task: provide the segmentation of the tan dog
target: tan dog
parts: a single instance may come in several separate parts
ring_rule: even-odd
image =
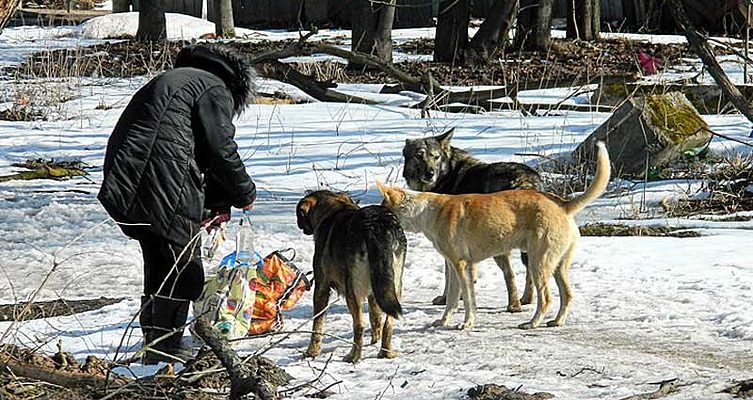
[[[556,196],[532,190],[514,190],[485,194],[446,195],[392,188],[376,182],[384,197],[383,204],[397,215],[406,231],[423,232],[436,248],[454,268],[456,278],[450,287],[445,311],[441,319],[435,322],[434,326],[447,326],[458,306],[459,296],[458,283],[462,292],[465,309],[465,319],[458,329],[471,328],[475,323],[476,302],[473,281],[469,271],[472,265],[492,257],[504,272],[510,304],[518,297],[510,261],[510,252],[514,249],[527,250],[529,257],[528,272],[532,277],[537,293],[537,309],[531,321],[520,325],[524,329],[539,327],[551,302],[551,294],[548,287],[548,280],[553,274],[560,292],[560,309],[555,319],[549,322],[547,326],[559,326],[565,323],[572,295],[569,283],[568,272],[580,235],[574,216],[604,192],[610,179],[610,165],[608,153],[603,142],[599,142],[597,166],[594,180],[584,193],[570,200],[564,200]]]
[[[305,356],[316,357],[321,352],[322,332],[331,289],[344,296],[353,321],[354,340],[351,351],[343,361],[356,362],[361,358],[364,327],[362,316],[362,305],[368,299],[372,344],[381,340],[380,358],[392,358],[396,356],[392,348],[393,318],[399,318],[403,311],[400,304],[403,268],[407,245],[404,233],[396,216],[385,207],[374,205],[359,208],[346,193],[335,193],[324,189],[307,194],[297,205],[297,223],[306,235],[314,235],[315,249],[313,260],[314,280],[313,307],[314,317],[311,340]],[[383,326],[381,322],[383,311],[386,315]]]

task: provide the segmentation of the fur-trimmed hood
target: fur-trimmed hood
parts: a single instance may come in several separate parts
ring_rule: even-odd
[[[178,54],[174,64],[174,68],[191,67],[209,72],[221,78],[232,94],[234,103],[234,110],[236,114],[243,110],[247,102],[256,96],[256,88],[254,80],[256,76],[255,71],[242,55],[229,47],[217,44],[197,44],[184,47]]]

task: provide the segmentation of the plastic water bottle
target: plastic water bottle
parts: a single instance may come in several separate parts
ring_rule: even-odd
[[[261,260],[255,250],[253,233],[250,222],[246,216],[243,217],[240,222],[239,230],[236,235],[236,263],[238,266],[245,267],[252,266],[256,267]]]

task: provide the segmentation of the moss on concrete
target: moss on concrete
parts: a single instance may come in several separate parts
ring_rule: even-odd
[[[681,143],[700,132],[709,130],[709,128],[698,112],[682,93],[678,92],[673,92],[661,95],[649,95],[645,97],[646,105],[644,112],[653,126],[662,133],[665,138],[676,144]]]

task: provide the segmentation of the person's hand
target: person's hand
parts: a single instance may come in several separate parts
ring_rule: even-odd
[[[207,233],[211,233],[212,229],[218,229],[222,227],[222,225],[230,220],[230,212],[225,210],[220,211],[218,210],[212,210],[208,218],[202,221],[202,226],[206,229]]]

